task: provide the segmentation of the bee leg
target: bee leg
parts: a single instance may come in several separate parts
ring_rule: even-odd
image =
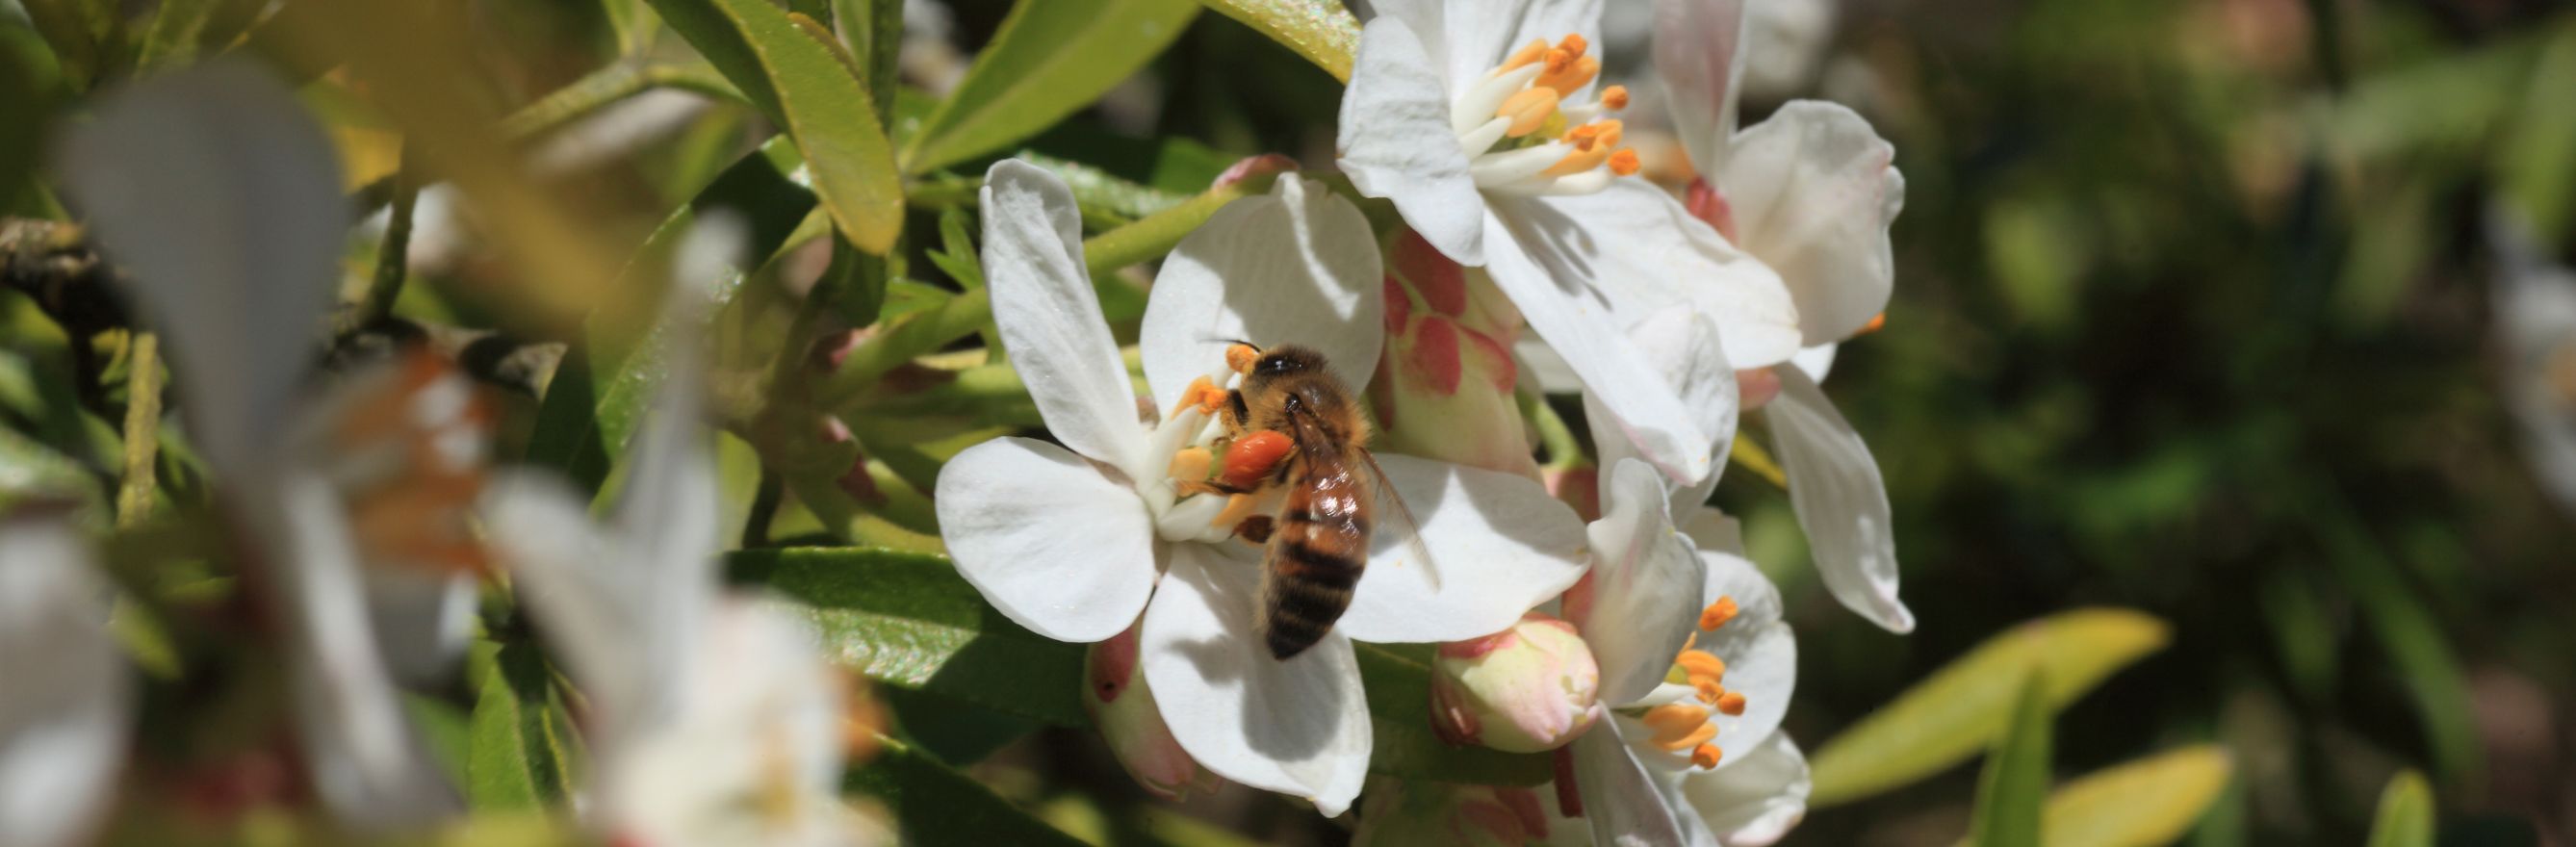
[[[1235,495],[1252,493],[1255,489],[1229,484],[1220,479],[1208,480],[1179,480],[1174,483],[1176,494],[1182,496],[1198,494],[1214,494]]]
[[[1256,545],[1265,545],[1275,529],[1274,518],[1268,515],[1253,515],[1245,518],[1236,525],[1234,532],[1237,537]]]

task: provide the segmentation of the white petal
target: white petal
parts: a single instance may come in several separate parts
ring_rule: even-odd
[[[1803,818],[1811,785],[1808,765],[1800,750],[1785,733],[1773,733],[1768,740],[1740,758],[1730,751],[1727,764],[1712,772],[1694,772],[1681,778],[1682,795],[1701,821],[1726,847],[1764,847],[1778,841]]]
[[[1453,87],[1491,72],[1516,49],[1536,39],[1556,44],[1569,34],[1578,34],[1598,49],[1602,0],[1452,0],[1443,21],[1442,54]]]
[[[1685,309],[1657,313],[1629,331],[1629,338],[1677,395],[1707,436],[1712,457],[1707,473],[1695,478],[1683,478],[1665,469],[1676,486],[1672,494],[1673,514],[1681,515],[1705,502],[1717,485],[1725,464],[1713,457],[1731,444],[1737,428],[1740,404],[1735,374],[1724,357],[1716,325],[1705,316]],[[1595,394],[1584,395],[1587,420],[1596,446],[1601,469],[1615,468],[1621,459],[1634,458],[1652,462],[1632,434]]]
[[[1620,847],[1670,847],[1687,843],[1685,831],[1652,773],[1630,753],[1625,734],[1645,732],[1642,727],[1626,726],[1627,718],[1615,717],[1600,722],[1573,743],[1573,756],[1576,781],[1595,845],[1616,845]]]
[[[469,575],[436,573],[420,569],[370,567],[361,572],[376,644],[394,678],[407,685],[429,688],[441,683],[462,659],[471,638],[477,599],[474,579]]]
[[[337,284],[340,247],[350,218],[331,144],[282,83],[249,60],[220,60],[141,82],[103,101],[93,120],[76,126],[59,147],[66,196],[90,219],[104,248],[131,273],[143,306],[170,339],[191,432],[221,474],[249,474],[273,457]]]
[[[1497,200],[1494,214],[1507,222],[1522,251],[1571,290],[1594,289],[1596,298],[1618,312],[1620,326],[1633,325],[1650,315],[1682,304],[1705,313],[1718,323],[1729,363],[1741,370],[1787,361],[1800,347],[1798,306],[1777,272],[1691,215],[1674,196],[1638,178],[1620,178],[1601,191],[1585,195]]]
[[[590,698],[601,720],[603,745],[621,744],[677,708],[681,680],[667,669],[684,666],[700,628],[701,606],[679,603],[681,596],[700,604],[712,594],[712,573],[701,572],[705,587],[685,592],[664,577],[643,578],[628,559],[634,552],[612,544],[594,528],[583,497],[552,475],[532,472],[504,472],[485,490],[480,507],[490,539],[510,570],[518,599],[542,625],[540,632]]]
[[[1723,553],[1741,557],[1746,556],[1739,522],[1717,508],[1703,505],[1678,512],[1677,524],[1680,531],[1693,540],[1696,547],[1704,553]]]
[[[1666,509],[1668,490],[1660,476],[1641,462],[1629,461],[1616,466],[1601,493],[1604,516],[1587,527],[1595,558],[1589,612],[1575,622],[1591,647],[1601,672],[1600,701],[1612,705],[1631,703],[1652,691],[1663,679],[1679,650],[1696,627],[1704,568],[1689,540],[1675,532]]]
[[[1657,0],[1653,51],[1655,68],[1665,87],[1675,131],[1684,144],[1696,169],[1703,174],[1716,174],[1724,167],[1737,124],[1738,81],[1742,76],[1748,51],[1742,38],[1749,3],[1744,0]]]
[[[1141,633],[1144,674],[1176,739],[1193,759],[1224,778],[1258,788],[1313,799],[1322,815],[1339,816],[1356,796],[1366,773],[1373,731],[1351,642],[1335,631],[1307,650],[1285,661],[1275,660],[1254,634],[1255,596],[1259,565],[1253,556],[1227,556],[1209,544],[1174,544],[1170,572],[1146,612]]]
[[[1194,377],[1223,374],[1225,344],[1240,339],[1262,347],[1293,343],[1320,351],[1354,392],[1365,387],[1385,342],[1383,271],[1373,232],[1358,208],[1319,183],[1293,174],[1280,177],[1269,195],[1240,199],[1224,207],[1180,243],[1158,273],[1138,337],[1145,374],[1159,409],[1171,409]]]
[[[1887,308],[1895,268],[1887,231],[1903,207],[1903,178],[1892,164],[1894,150],[1861,116],[1838,104],[1804,100],[1788,103],[1768,119],[1738,134],[1725,169],[1712,178],[1733,209],[1738,245],[1778,271],[1794,297],[1805,345],[1843,341]]]
[[[1581,381],[1564,358],[1534,335],[1525,335],[1515,340],[1513,348],[1523,389],[1550,394],[1578,393],[1582,387]]]
[[[1484,202],[1469,171],[1469,162],[1451,127],[1451,106],[1439,72],[1412,30],[1397,19],[1381,17],[1363,28],[1349,87],[1340,107],[1337,163],[1362,195],[1392,200],[1407,223],[1450,259],[1470,266],[1484,263]]]
[[[1355,640],[1373,642],[1423,642],[1462,640],[1502,631],[1533,607],[1570,587],[1584,573],[1580,553],[1586,542],[1584,526],[1575,513],[1536,482],[1514,475],[1404,456],[1379,455],[1388,482],[1420,524],[1419,537],[1432,560],[1427,567],[1419,561],[1393,506],[1382,503],[1377,509],[1370,562],[1337,629]]]
[[[1098,642],[1119,633],[1135,620],[1153,589],[1156,576],[1153,527],[1143,503],[1128,485],[1103,475],[1097,467],[1056,446],[1021,438],[1002,438],[967,449],[941,470],[934,499],[942,534],[961,574],[1006,616],[1036,632],[1061,641]]]
[[[1052,173],[1016,160],[1002,160],[989,169],[981,203],[985,229],[981,255],[995,321],[1010,356],[1052,434],[1074,452],[1110,464],[1137,480],[1162,469],[1143,467],[1145,434],[1122,358],[1106,324],[1081,253],[1079,213],[1068,187]]]
[[[1880,472],[1866,445],[1812,381],[1796,368],[1780,368],[1781,394],[1766,408],[1793,504],[1825,585],[1843,604],[1892,632],[1910,632],[1915,619],[1897,596],[1899,575],[1892,531],[1891,508]]]
[[[23,516],[0,520],[0,610],[0,677],[9,681],[0,698],[0,844],[59,847],[86,842],[112,795],[133,715],[129,711],[131,683],[118,646],[107,627],[107,588],[99,579],[85,541],[71,526],[57,521]]]
[[[1703,605],[1727,596],[1738,603],[1738,616],[1715,631],[1700,633],[1692,648],[1724,660],[1726,688],[1746,695],[1746,710],[1739,716],[1716,715],[1719,733],[1715,740],[1725,761],[1749,754],[1776,732],[1793,696],[1797,671],[1795,639],[1782,617],[1782,603],[1776,587],[1748,560],[1733,554],[1703,551],[1699,554],[1706,571],[1706,586],[1701,595]]]
[[[651,844],[856,844],[838,795],[841,771],[842,685],[836,672],[818,656],[812,629],[784,610],[739,598],[710,605],[705,633],[685,664],[665,671],[689,679],[688,699],[672,720],[604,764],[599,774],[600,795],[617,832]]]
[[[1820,384],[1826,379],[1837,356],[1839,343],[1829,343],[1804,348],[1791,359],[1791,364],[1804,372],[1815,382]]]
[[[300,731],[298,740],[319,795],[336,816],[368,828],[412,827],[444,819],[462,806],[410,727],[370,635],[354,550],[336,495],[324,478],[290,469],[277,477],[274,497],[240,497],[270,543],[267,573],[290,618],[289,680]]]
[[[709,433],[700,417],[702,380],[695,332],[674,333],[665,354],[666,376],[648,418],[628,444],[627,477],[620,488],[614,528],[619,545],[633,556],[610,578],[636,585],[628,595],[641,606],[630,611],[657,629],[663,655],[678,656],[695,638],[698,617],[714,598],[717,586],[714,555],[723,547],[719,483]],[[598,571],[600,562],[585,563]]]

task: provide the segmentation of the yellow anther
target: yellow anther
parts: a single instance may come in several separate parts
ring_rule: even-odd
[[[1578,57],[1560,49],[1551,49],[1542,55],[1543,69],[1538,79],[1542,81],[1571,71]]]
[[[1694,676],[1689,679],[1697,693],[1697,697],[1701,702],[1712,705],[1716,705],[1729,694],[1719,681],[1711,678]]]
[[[1704,769],[1714,769],[1722,759],[1722,752],[1716,745],[1703,743],[1692,750],[1692,761],[1694,766]]]
[[[1235,344],[1228,347],[1226,354],[1226,361],[1230,370],[1240,374],[1249,374],[1252,367],[1260,358],[1260,351],[1248,344]]]
[[[1716,728],[1708,723],[1710,712],[1699,706],[1686,703],[1671,703],[1649,709],[1640,720],[1651,730],[1650,742],[1659,748],[1671,751],[1687,750],[1714,737]]]
[[[1607,119],[1595,122],[1600,128],[1595,142],[1603,148],[1616,149],[1623,138],[1624,128],[1624,122],[1616,119]]]
[[[1615,176],[1629,176],[1638,172],[1642,167],[1642,163],[1637,153],[1631,148],[1622,148],[1613,153],[1607,164]]]
[[[1676,664],[1682,667],[1689,678],[1722,681],[1726,668],[1724,661],[1715,655],[1706,652],[1686,649],[1676,656]]]
[[[1722,596],[1702,610],[1697,624],[1701,631],[1715,631],[1736,617],[1739,611],[1736,602],[1729,596]]]
[[[1493,73],[1497,76],[1544,59],[1550,47],[1543,39],[1534,39],[1529,43],[1515,52]]]
[[[1201,481],[1207,479],[1213,467],[1213,455],[1208,449],[1201,447],[1189,447],[1176,452],[1168,467],[1168,475],[1171,479],[1189,481]]]
[[[1557,48],[1575,56],[1583,56],[1588,50],[1588,41],[1578,33],[1568,33],[1561,41]]]
[[[1741,716],[1746,709],[1747,699],[1741,692],[1728,692],[1719,698],[1715,704],[1717,711],[1729,716]]]
[[[1557,177],[1590,171],[1606,163],[1612,152],[1608,146],[1592,141],[1578,145],[1578,149],[1568,154],[1541,172],[1546,176]]]
[[[1251,494],[1231,495],[1224,509],[1210,522],[1211,526],[1231,527],[1241,523],[1243,519],[1252,515],[1259,499]]]
[[[1713,739],[1719,730],[1715,725],[1703,722],[1686,734],[1675,738],[1667,739],[1659,734],[1649,742],[1667,751],[1680,751],[1692,749]]]
[[[1630,94],[1626,86],[1616,85],[1605,87],[1599,94],[1599,102],[1608,110],[1624,110],[1630,103]]]
[[[1496,116],[1510,119],[1511,123],[1506,131],[1507,136],[1516,138],[1525,136],[1541,128],[1557,110],[1560,98],[1552,88],[1529,88],[1513,94],[1497,109]]]
[[[1558,140],[1574,145],[1579,148],[1587,148],[1594,143],[1602,130],[1602,126],[1598,122],[1574,127],[1561,136]]]
[[[1562,95],[1570,95],[1576,90],[1589,83],[1598,75],[1600,68],[1598,59],[1588,56],[1579,56],[1561,66],[1552,62],[1546,71],[1537,78],[1535,85],[1556,89]],[[1551,59],[1562,52],[1551,50]]]
[[[1206,412],[1213,412],[1215,408],[1223,404],[1225,393],[1216,387],[1207,377],[1202,376],[1194,379],[1183,391],[1171,414],[1174,418],[1194,406]]]

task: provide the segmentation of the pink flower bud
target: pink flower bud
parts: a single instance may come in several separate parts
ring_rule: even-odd
[[[1511,350],[1523,321],[1482,270],[1462,268],[1409,229],[1401,229],[1388,241],[1385,291],[1387,338],[1385,351],[1369,389],[1380,430],[1380,449],[1534,477],[1537,471],[1514,393],[1518,376]]]
[[[1387,779],[1371,785],[1352,847],[1429,844],[1508,847],[1545,842],[1550,828],[1548,818],[1534,789],[1399,781]]]
[[[1124,768],[1149,792],[1168,800],[1184,800],[1193,786],[1207,792],[1218,786],[1217,776],[1200,768],[1182,748],[1167,725],[1141,671],[1138,626],[1131,626],[1120,634],[1090,647],[1085,661],[1085,705],[1093,721]]]
[[[1475,640],[1442,644],[1435,659],[1431,696],[1435,731],[1452,744],[1472,743],[1510,752],[1539,752],[1559,747],[1588,728],[1600,712],[1596,707],[1599,673],[1594,657],[1571,624],[1533,611],[1510,629]]]

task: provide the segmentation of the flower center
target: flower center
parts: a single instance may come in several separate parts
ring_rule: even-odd
[[[1721,759],[1721,749],[1711,742],[1719,731],[1711,715],[1741,716],[1747,705],[1746,695],[1724,688],[1725,662],[1715,655],[1694,649],[1698,633],[1694,633],[1678,654],[1667,681],[1690,686],[1694,691],[1693,698],[1655,706],[1639,717],[1650,730],[1649,744],[1672,753],[1688,752],[1694,767],[1714,768]],[[1738,607],[1731,597],[1722,596],[1701,611],[1697,628],[1702,632],[1715,632],[1738,615]]]
[[[1280,492],[1264,484],[1296,447],[1286,435],[1268,431],[1232,433],[1224,422],[1231,404],[1228,390],[1249,370],[1260,354],[1248,345],[1235,344],[1226,351],[1228,373],[1223,384],[1205,377],[1192,381],[1154,433],[1155,455],[1166,457],[1165,478],[1153,481],[1148,501],[1156,516],[1158,531],[1165,540],[1219,542],[1235,536],[1257,543],[1266,539],[1267,526],[1257,526]]]
[[[1600,64],[1581,35],[1569,34],[1555,46],[1538,39],[1521,48],[1487,76],[1459,93],[1452,103],[1452,124],[1479,188],[1528,195],[1589,194],[1606,188],[1613,177],[1634,174],[1641,164],[1635,151],[1621,146],[1622,122],[1599,116],[1626,107],[1629,93],[1622,85],[1605,87],[1591,103],[1570,101],[1599,74]]]

